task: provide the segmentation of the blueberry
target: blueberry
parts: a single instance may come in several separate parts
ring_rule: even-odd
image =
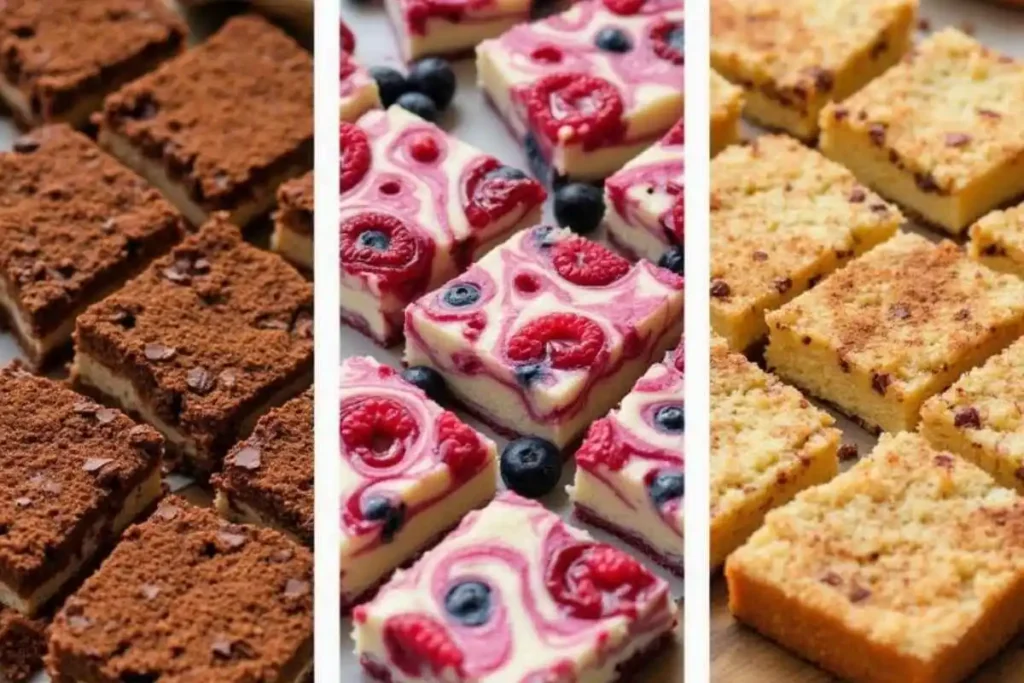
[[[371,248],[378,251],[386,251],[390,245],[390,239],[387,234],[376,230],[369,230],[359,234],[359,242],[360,246]]]
[[[386,108],[393,104],[404,94],[409,91],[409,85],[405,77],[395,69],[383,66],[374,66],[369,69],[370,74],[376,82],[382,106]]]
[[[404,380],[416,386],[426,393],[428,397],[438,403],[443,403],[447,400],[448,394],[445,381],[437,371],[427,366],[413,366],[404,370],[401,375]]]
[[[654,504],[660,507],[672,500],[681,498],[684,494],[684,476],[682,472],[670,470],[668,471],[659,472],[649,484],[648,491],[650,497]]]
[[[633,47],[631,39],[625,32],[620,29],[611,27],[607,27],[600,30],[595,37],[595,45],[599,48],[609,52],[622,53],[629,52]]]
[[[490,619],[492,611],[491,588],[487,585],[478,581],[464,581],[453,586],[445,596],[445,609],[450,615],[465,626],[475,627],[483,625]]]
[[[550,174],[550,169],[547,161],[536,138],[532,133],[528,133],[524,138],[523,145],[530,167],[536,178],[547,178]]]
[[[500,461],[500,472],[505,485],[513,491],[527,498],[538,498],[552,491],[560,479],[562,467],[561,454],[555,445],[544,439],[537,437],[522,437],[508,443],[502,451]]]
[[[523,386],[528,387],[543,377],[546,368],[541,364],[528,364],[515,367],[514,371],[518,382]]]
[[[416,92],[407,92],[398,97],[396,102],[399,106],[429,122],[436,122],[438,115],[438,110],[433,100],[423,94]]]
[[[684,250],[682,246],[672,246],[662,255],[658,262],[659,266],[680,275],[684,274],[685,267]]]
[[[601,189],[592,185],[581,183],[570,183],[556,190],[554,206],[555,217],[560,225],[568,227],[575,232],[581,234],[587,234],[593,232],[600,224],[604,216],[605,208]]]
[[[520,170],[515,168],[503,165],[487,173],[485,177],[488,179],[493,179],[495,178],[507,180],[522,180],[528,178],[527,174]]]
[[[435,57],[430,57],[414,63],[410,68],[407,79],[410,88],[430,98],[439,110],[445,110],[452,101],[456,88],[456,77],[451,66],[446,60]]]
[[[385,497],[373,495],[367,498],[364,502],[362,508],[363,517],[370,521],[382,521],[381,537],[383,542],[389,543],[403,524],[406,508],[405,504],[401,502],[395,505]]]
[[[481,293],[478,287],[471,283],[457,283],[449,288],[444,295],[444,302],[450,306],[458,308],[469,306],[477,302],[480,298]]]
[[[660,430],[671,433],[683,433],[685,426],[685,414],[682,405],[664,405],[654,414],[654,420],[655,424]]]
[[[678,25],[672,29],[668,36],[668,44],[680,54],[685,54],[685,31],[683,25]]]

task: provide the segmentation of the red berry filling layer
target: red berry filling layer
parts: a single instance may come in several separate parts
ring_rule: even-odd
[[[629,555],[609,545],[597,543],[574,543],[557,550],[549,561],[545,574],[545,584],[552,597],[565,608],[571,616],[583,619],[598,619],[619,614],[635,617],[637,603],[643,599],[648,588],[656,584],[655,576]]]
[[[371,275],[377,277],[381,291],[390,292],[407,301],[420,292],[429,276],[433,257],[433,243],[419,237],[400,219],[392,215],[375,212],[367,212],[351,217],[341,223],[341,260],[344,271],[354,275]]]
[[[340,179],[340,191],[343,193],[357,185],[366,174],[370,167],[371,161],[371,151],[368,138],[365,132],[357,126],[346,122],[341,122],[340,127],[341,168]]]
[[[393,616],[385,624],[383,633],[384,643],[392,662],[407,676],[441,679],[442,675],[446,670],[455,672],[461,677],[465,656],[451,638],[444,625],[427,616],[410,614]]]
[[[520,364],[548,361],[553,369],[574,370],[593,365],[605,350],[606,340],[604,332],[598,324],[588,318],[572,313],[552,313],[531,321],[518,330],[508,341],[507,354],[509,359]]]
[[[535,206],[543,202],[546,197],[546,193],[539,183],[520,172],[504,166],[495,158],[483,157],[466,170],[463,182],[463,206],[468,222],[477,229],[495,222],[517,206]]]
[[[544,77],[531,86],[525,96],[527,114],[532,128],[540,132],[552,143],[570,144],[579,142],[586,149],[592,149],[607,142],[621,139],[626,130],[623,119],[624,103],[618,90],[612,83],[602,78],[579,73],[561,72]]]

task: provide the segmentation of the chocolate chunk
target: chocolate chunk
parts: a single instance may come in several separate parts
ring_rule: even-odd
[[[836,573],[832,571],[828,571],[819,579],[823,583],[835,587],[841,586],[843,582],[842,578]]]
[[[245,545],[247,538],[244,534],[233,533],[228,531],[222,531],[218,533],[218,538],[231,549],[238,549]]]
[[[189,388],[196,393],[201,394],[205,394],[210,392],[214,388],[216,380],[209,371],[202,367],[196,367],[189,370],[186,376],[186,383]]]
[[[809,75],[813,78],[817,91],[821,93],[827,93],[831,91],[834,85],[834,76],[831,71],[815,65],[808,70]]]
[[[848,118],[850,112],[844,107],[835,107],[833,115],[835,121],[840,122]]]
[[[192,271],[198,274],[207,274],[211,269],[211,264],[209,260],[201,256],[192,263]]]
[[[884,396],[888,387],[892,382],[892,377],[887,373],[872,373],[872,379],[871,384],[874,391]]]
[[[23,154],[28,154],[37,151],[41,146],[39,141],[32,137],[28,136],[24,136],[17,139],[13,144],[13,150],[18,153]]]
[[[95,417],[100,424],[106,424],[115,420],[119,416],[119,411],[108,408],[104,408],[99,410],[95,413]]]
[[[860,603],[866,601],[872,594],[870,590],[859,585],[854,584],[848,597],[852,603]]]
[[[941,467],[945,469],[951,469],[954,464],[954,460],[952,456],[947,455],[943,454],[939,454],[934,457],[934,462],[936,466]]]
[[[889,209],[887,205],[883,203],[874,203],[869,206],[870,210],[876,213],[881,214],[887,214]]]
[[[215,639],[211,646],[211,651],[215,656],[226,659],[231,659],[233,652],[233,645],[232,641],[225,637],[222,636]]]
[[[146,358],[152,361],[160,361],[167,360],[175,356],[177,349],[158,343],[151,343],[146,345],[144,352]]]
[[[965,321],[971,318],[970,310],[965,308],[961,309],[955,314],[954,319],[958,321]]]
[[[784,294],[792,288],[793,284],[792,280],[789,278],[776,278],[774,281],[774,285],[776,289],[780,294]]]
[[[20,508],[26,508],[31,506],[33,502],[31,498],[27,497],[21,497],[15,500],[16,506]]]
[[[859,454],[857,445],[845,443],[838,448],[838,456],[839,460],[845,462],[857,459]]]
[[[731,289],[725,281],[718,279],[712,281],[710,289],[710,296],[717,298],[726,298],[730,295]]]
[[[875,123],[870,126],[869,131],[869,137],[873,144],[880,147],[885,144],[886,134],[886,128],[881,124]]]
[[[972,136],[964,133],[947,133],[945,137],[945,143],[947,147],[953,147],[958,148],[966,146],[972,140]]]
[[[95,415],[100,408],[98,404],[90,402],[84,401],[73,404],[72,411],[83,416]]]
[[[248,445],[239,450],[234,456],[233,461],[234,466],[249,470],[257,470],[261,465],[261,453],[260,449],[254,446]]]
[[[284,591],[284,595],[287,597],[300,597],[309,594],[311,586],[310,586],[309,582],[295,579],[289,579],[286,584]]]
[[[274,561],[281,563],[286,563],[293,559],[294,555],[294,551],[289,548],[284,548],[277,551],[271,556]]]
[[[313,320],[311,315],[305,312],[299,314],[296,318],[292,328],[293,333],[297,336],[304,339],[312,339],[313,335]]]
[[[230,388],[236,385],[238,377],[238,372],[230,368],[222,371],[218,377],[219,382],[225,387]]]
[[[169,504],[163,504],[153,514],[154,517],[165,521],[171,521],[177,518],[179,514],[178,508]]]
[[[113,461],[109,458],[88,458],[83,465],[83,470],[89,473],[94,473],[99,471],[104,467]]]
[[[767,261],[768,257],[767,253],[763,251],[757,250],[752,253],[752,259],[757,262],[762,262]]]
[[[865,201],[867,195],[864,189],[860,187],[855,187],[850,193],[848,198],[851,203],[861,203]]]
[[[981,429],[980,414],[974,406],[958,408],[954,415],[954,425],[958,428],[966,428]]]
[[[988,109],[980,108],[976,110],[980,116],[991,119],[996,120],[1001,119],[1003,115],[998,112]]]
[[[940,188],[934,177],[929,173],[924,173],[920,172],[914,174],[915,183],[919,189],[927,193],[939,193]]]

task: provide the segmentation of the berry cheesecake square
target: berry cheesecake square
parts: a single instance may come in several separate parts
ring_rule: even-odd
[[[30,128],[48,123],[65,123],[78,129],[87,126],[91,115],[102,107],[104,97],[177,55],[185,49],[188,28],[162,0],[11,0],[0,6],[0,97],[21,127]]]
[[[104,407],[64,387],[60,382],[31,375],[16,363],[0,370],[0,522],[4,531],[0,557],[0,603],[24,615],[34,616],[55,599],[59,599],[116,541],[121,532],[162,495],[161,468],[164,441],[152,428],[136,424],[119,411]]]
[[[102,110],[94,116],[100,145],[162,192],[196,227],[204,223],[213,212],[226,211],[233,222],[243,227],[272,208],[278,185],[309,170],[313,162],[313,63],[311,55],[278,28],[256,15],[248,14],[229,19],[217,33],[203,43],[107,97]]]
[[[487,503],[495,494],[497,483],[496,445],[429,399],[424,392],[401,377],[395,370],[368,357],[346,358],[341,367],[342,562],[342,610],[346,610],[368,598],[399,567],[406,564],[456,526],[469,511]]]
[[[28,683],[43,667],[43,660],[47,650],[47,631],[48,625],[44,619],[31,619],[6,607],[0,607],[0,680],[4,683]]]
[[[841,434],[831,416],[813,406],[796,390],[763,371],[740,354],[729,350],[724,340],[714,336],[711,347],[710,481],[711,567],[716,568],[762,524],[766,512],[791,500],[798,492],[831,479],[838,472],[838,451]]]
[[[684,425],[682,343],[677,351],[651,367],[622,401],[618,409],[593,424],[575,457],[577,467],[573,486],[568,489],[578,519],[609,531],[651,555],[657,562],[679,576],[683,576],[683,506],[684,484],[683,435]]]
[[[1014,208],[990,213],[971,226],[969,233],[968,253],[972,258],[993,269],[1024,277],[1024,203]]]
[[[936,447],[956,453],[985,470],[1003,486],[1014,488],[1024,496],[1024,366],[1024,340],[1019,340],[981,366],[964,375],[946,391],[927,400],[922,408],[920,432]]]
[[[376,82],[366,69],[354,60],[355,37],[342,21],[341,28],[340,95],[340,117],[343,122],[354,122],[366,111],[381,107],[378,89]]]
[[[522,141],[539,174],[583,180],[599,180],[609,176],[665,134],[683,115],[683,0],[583,0],[561,14],[513,28],[498,39],[486,41],[476,49],[480,85],[515,135]]]
[[[374,680],[398,682],[429,680],[462,681],[615,681],[627,677],[646,657],[668,643],[679,614],[667,584],[627,554],[611,546],[593,541],[589,535],[568,525],[542,505],[505,492],[484,509],[467,515],[458,529],[406,571],[397,573],[372,602],[354,611],[354,640],[364,671]]]
[[[513,233],[538,222],[546,195],[541,185],[521,171],[502,164],[499,160],[448,135],[444,131],[396,105],[385,111],[368,112],[356,125],[341,123],[342,168],[341,173],[341,293],[343,321],[386,347],[401,341],[404,309],[409,303],[464,271],[471,263]]]
[[[33,367],[40,368],[69,347],[76,317],[92,304],[118,288],[185,235],[187,225],[182,216],[142,179],[106,155],[89,139],[63,124],[42,127],[15,142],[13,151],[0,153],[0,278],[0,316],[5,318]]]
[[[711,320],[714,331],[726,339],[734,349],[742,352],[762,339],[768,332],[763,316],[801,294],[850,260],[893,236],[904,219],[900,212],[863,187],[849,171],[793,139],[785,136],[764,136],[745,146],[733,146],[711,161]]]
[[[726,564],[730,610],[737,619],[844,680],[859,683],[895,682],[950,683],[965,680],[974,669],[1004,646],[1024,623],[1024,500],[1007,489],[1000,488],[985,472],[954,455],[931,448],[918,434],[884,435],[870,456],[828,483],[801,493],[793,502],[768,514],[764,525]]]
[[[100,683],[188,680],[235,683],[259,680],[277,683],[305,683],[313,678],[313,556],[309,550],[276,531],[252,526],[230,524],[210,511],[173,496],[162,503],[148,520],[129,529],[115,551],[69,600],[53,620],[46,666],[55,680]]]
[[[743,90],[728,81],[712,69],[710,73],[710,101],[711,111],[710,134],[710,149],[712,157],[726,147],[735,143],[740,139],[740,118],[744,103]]]
[[[460,56],[470,52],[482,41],[499,36],[516,25],[529,21],[533,0],[385,0],[385,6],[398,38],[401,56],[409,62],[429,55]]]
[[[239,229],[219,213],[209,223],[158,260],[124,288],[84,312],[76,322],[76,352],[72,374],[76,383],[139,416],[163,434],[180,467],[204,478],[218,469],[227,450],[251,431],[260,415],[307,389],[313,374],[313,286],[280,257],[243,242]]]
[[[761,125],[788,133],[809,142],[817,139],[819,114],[827,103],[844,99],[859,90],[898,61],[911,46],[919,0],[712,0],[711,65],[726,78],[743,87],[746,94],[746,114]]]
[[[830,403],[871,430],[911,431],[916,427],[923,401],[947,388],[957,377],[1000,351],[1024,333],[1024,280],[990,270],[971,260],[951,241],[935,244],[918,235],[900,234],[832,275],[825,282],[767,316],[770,335],[765,361],[783,378]]]
[[[212,482],[216,490],[216,507],[222,516],[234,522],[256,524],[279,530],[312,548],[314,540],[314,455],[313,388],[261,417],[251,435],[233,448],[225,458],[222,472],[213,477]]]
[[[406,363],[431,367],[443,376],[450,391],[466,408],[504,434],[545,438],[561,451],[580,438],[590,424],[608,412],[651,365],[680,340],[683,322],[683,278],[643,260],[633,265],[604,246],[559,228],[539,226],[516,234],[460,276],[406,308]]]
[[[609,239],[618,249],[632,258],[645,258],[682,274],[682,265],[684,230],[683,162],[684,134],[683,122],[679,121],[664,138],[627,164],[624,168],[608,178],[604,185],[604,192],[606,211],[604,219]]]
[[[282,184],[277,193],[278,209],[274,216],[274,229],[271,239],[271,249],[302,269],[312,273],[314,265],[314,253],[313,249],[315,196],[314,176],[312,171],[303,176]]]
[[[975,219],[1024,193],[1024,63],[993,51],[955,29],[946,29],[924,40],[897,65],[852,97],[826,107],[821,116],[821,151],[848,167],[862,180],[929,223],[953,234],[961,234]]]

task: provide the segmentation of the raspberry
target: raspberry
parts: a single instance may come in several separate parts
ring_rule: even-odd
[[[602,245],[578,236],[573,236],[557,243],[552,252],[552,262],[557,272],[569,282],[582,286],[606,286],[624,277],[630,270],[629,262]]]
[[[618,89],[605,79],[580,73],[562,72],[549,75],[536,82],[526,94],[526,106],[531,126],[540,131],[552,142],[573,143],[580,142],[587,150],[602,143],[620,138],[626,129],[622,118],[624,106]],[[567,137],[562,132],[566,127],[571,131]]]
[[[463,190],[464,203],[463,208],[470,225],[479,228],[496,221],[517,206],[533,207],[543,202],[546,197],[546,193],[539,183],[520,172],[505,169],[497,159],[490,157],[483,157],[467,168],[461,182]]]
[[[556,64],[562,61],[563,57],[563,53],[561,49],[554,45],[543,45],[534,49],[531,53],[531,59],[534,61],[547,64]]]
[[[419,427],[415,419],[405,406],[391,399],[371,397],[358,399],[342,405],[340,433],[345,453],[374,468],[389,468],[399,463],[405,456],[407,443],[416,439],[419,433]]]
[[[384,625],[383,638],[391,660],[400,670],[410,677],[441,678],[445,670],[452,670],[461,678],[464,674],[462,670],[465,656],[451,638],[442,624],[429,617],[416,614],[407,614],[390,617]],[[425,665],[433,673],[431,677],[424,669]]]
[[[343,21],[340,25],[341,48],[342,54],[346,53],[350,54],[354,52],[355,46],[355,38],[351,31]]]
[[[406,22],[411,33],[417,35],[425,35],[428,21],[432,18],[437,18],[445,20],[450,23],[460,23],[466,10],[467,4],[464,0],[411,0],[406,7]]]
[[[594,422],[590,428],[586,438],[578,450],[575,457],[577,464],[592,470],[601,464],[612,471],[619,471],[625,466],[629,459],[629,454],[622,443],[616,437],[614,423],[606,418]]]
[[[680,37],[684,29],[682,23],[671,21],[663,17],[653,24],[649,31],[649,36],[652,43],[652,48],[657,56],[674,64],[682,66],[685,62],[685,58],[680,45]]]
[[[522,327],[508,342],[507,353],[510,359],[518,363],[535,363],[550,358],[551,366],[557,369],[570,370],[593,365],[604,350],[606,341],[605,334],[598,324],[587,318],[571,313],[552,313],[533,320]]]
[[[604,0],[604,4],[608,10],[616,14],[625,16],[637,14],[645,4],[645,0]]]
[[[467,426],[453,413],[446,410],[437,421],[438,450],[442,459],[448,466],[454,479],[458,481],[463,481],[479,470],[481,464],[487,455],[487,450],[474,430]]]
[[[684,122],[681,118],[668,132],[663,139],[665,145],[683,145],[685,140],[685,129]]]
[[[655,577],[638,562],[627,554],[608,545],[599,543],[574,543],[556,550],[547,566],[545,576],[545,584],[554,599],[566,608],[571,616],[583,619],[599,619],[618,614],[636,615],[635,603],[642,598],[645,590],[655,583]]]
[[[432,244],[417,237],[402,220],[392,215],[374,212],[365,212],[341,222],[341,259],[343,268],[346,272],[358,275],[373,275],[379,278],[381,290],[389,290],[402,297],[410,298],[420,291],[430,270],[433,254]]]
[[[343,193],[355,186],[364,176],[369,169],[371,160],[371,154],[369,142],[365,132],[355,125],[345,122],[340,123],[340,142],[342,155],[340,189]]]
[[[435,139],[430,135],[424,133],[415,137],[410,143],[409,149],[413,158],[422,163],[429,163],[435,161],[441,152]]]

